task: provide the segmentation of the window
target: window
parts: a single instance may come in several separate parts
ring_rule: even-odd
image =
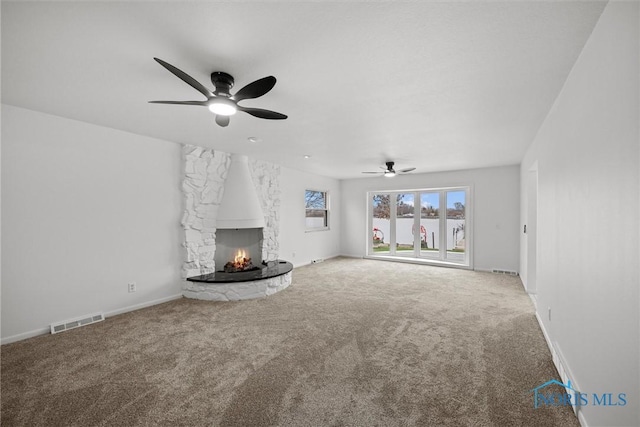
[[[368,193],[369,203],[369,232],[367,238],[368,256],[400,258],[435,263],[443,263],[471,267],[470,240],[471,236],[470,223],[470,187],[453,187],[404,191],[372,192]]]
[[[324,230],[329,229],[329,214],[328,193],[325,191],[305,190],[305,209],[306,207],[305,222],[307,231]]]

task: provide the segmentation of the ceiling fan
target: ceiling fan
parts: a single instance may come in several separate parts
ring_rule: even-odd
[[[158,63],[206,97],[206,101],[148,101],[152,103],[205,106],[216,115],[215,120],[218,125],[224,127],[229,125],[230,116],[241,110],[257,118],[276,120],[287,119],[286,115],[265,109],[245,107],[237,104],[242,100],[258,98],[269,92],[276,83],[276,78],[272,76],[262,78],[247,85],[231,96],[230,90],[234,84],[234,78],[227,73],[216,71],[211,74],[211,80],[215,89],[211,91],[187,74],[174,66],[158,58],[154,58]]]
[[[387,177],[394,177],[398,173],[402,174],[410,172],[416,169],[415,167],[406,168],[396,171],[393,167],[395,163],[392,161],[386,161],[386,167],[382,166],[379,167],[384,170],[380,172],[361,172],[367,174],[381,174]]]

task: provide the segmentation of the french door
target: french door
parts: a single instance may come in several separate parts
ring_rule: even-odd
[[[467,266],[471,266],[470,192],[468,186],[451,188],[398,191],[372,192],[368,193],[369,208],[368,217],[367,255],[371,257],[392,258]]]

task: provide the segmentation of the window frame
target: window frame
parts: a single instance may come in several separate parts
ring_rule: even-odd
[[[417,188],[404,190],[400,189],[373,191],[366,191],[367,212],[365,254],[364,258],[416,263],[422,264],[441,265],[464,269],[474,269],[473,232],[473,198],[474,190],[473,185],[458,185],[447,187]],[[440,234],[444,240],[438,242],[440,257],[436,259],[419,255],[420,249],[419,234],[414,235],[414,250],[417,256],[397,256],[394,246],[396,242],[396,225],[390,226],[388,239],[390,244],[390,253],[376,253],[373,249],[373,205],[371,201],[374,195],[388,195],[390,199],[390,224],[396,222],[396,201],[395,194],[412,193],[420,205],[420,194],[425,193],[432,193],[439,192],[439,220]],[[449,260],[447,256],[446,241],[447,236],[446,232],[447,220],[446,194],[451,191],[465,191],[465,236],[466,240],[465,257],[463,262]],[[421,217],[419,209],[417,214],[414,213],[414,222],[420,226]]]
[[[305,232],[309,232],[326,231],[330,230],[330,192],[327,190],[322,190],[310,188],[306,188],[305,191]],[[307,208],[307,192],[321,193],[323,194],[324,202],[324,209],[312,208]],[[306,219],[309,218],[314,218],[306,216],[308,211],[324,211],[324,225],[320,227],[311,227],[307,224]]]

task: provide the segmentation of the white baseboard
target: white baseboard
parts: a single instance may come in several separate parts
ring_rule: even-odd
[[[361,255],[351,254],[340,254],[336,256],[339,257],[341,257],[357,259],[361,259],[365,258]]]
[[[110,311],[105,313],[105,318],[125,313],[152,306],[163,303],[182,298],[182,293],[146,302]],[[50,334],[51,330],[49,325],[45,328],[41,328],[23,333],[3,338],[0,341],[0,345],[9,344],[15,342],[42,335]]]
[[[527,295],[529,296],[533,304],[536,313],[537,315],[537,296],[534,294],[532,294],[528,293]],[[539,318],[538,321],[539,322],[540,322]],[[526,293],[526,288],[525,291]]]
[[[554,358],[554,365],[555,363],[555,350],[552,345],[550,339],[550,338],[542,321],[537,310],[535,312],[535,316],[541,330],[545,339],[547,345],[552,355],[552,358]]]
[[[105,313],[106,318],[125,313],[156,305],[175,300],[179,299],[183,297],[182,293],[166,297],[126,307],[110,311]]]
[[[307,262],[296,263],[292,262],[294,268],[298,268],[314,264],[313,261],[314,260],[310,260]],[[337,255],[333,255],[323,258],[324,261],[340,257],[350,257],[348,256],[339,254]]]
[[[535,316],[543,335],[552,357],[552,361],[560,377],[561,381],[565,384],[570,380],[576,390],[580,391],[579,383],[575,379],[569,367],[561,353],[553,344],[536,308]],[[589,427],[579,406],[573,406],[573,411],[582,427]]]
[[[2,345],[11,343],[24,340],[30,338],[41,335],[50,334],[51,330],[49,326],[45,328],[43,328],[11,336],[1,339],[0,343]]]

